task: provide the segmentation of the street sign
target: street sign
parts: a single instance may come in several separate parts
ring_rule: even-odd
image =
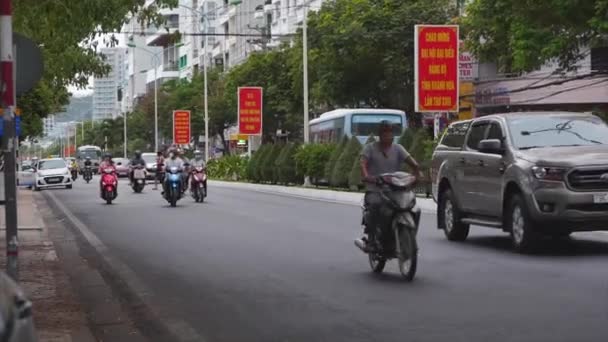
[[[32,89],[41,78],[44,70],[44,65],[41,51],[38,45],[30,39],[18,33],[13,33],[13,43],[16,48],[15,58],[16,70],[15,90],[17,95],[20,95]]]
[[[190,143],[191,133],[190,121],[191,115],[190,111],[186,110],[174,110],[173,113],[173,144],[178,145],[186,145]]]
[[[459,27],[455,25],[415,25],[415,112],[458,112],[459,62]]]
[[[238,87],[238,126],[240,135],[262,135],[262,120],[263,116],[262,112],[263,106],[263,89],[260,87]]]

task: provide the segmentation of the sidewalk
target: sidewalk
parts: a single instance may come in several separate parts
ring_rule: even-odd
[[[275,185],[247,183],[239,182],[229,182],[225,181],[209,180],[209,185],[213,187],[222,187],[247,190],[280,195],[332,202],[358,206],[362,204],[364,193],[340,191],[326,189],[295,187],[297,186],[290,187]],[[432,198],[417,197],[417,204],[424,213],[436,213],[436,204]]]
[[[61,218],[54,214],[41,193],[35,193],[26,189],[18,189],[19,259],[19,283],[33,303],[33,311],[34,321],[40,341],[57,342],[124,341],[141,341],[145,340],[136,329],[118,300],[91,261],[82,256],[77,239]],[[5,243],[4,206],[0,206],[0,221],[2,225],[0,232],[0,264],[5,270]]]
[[[71,289],[68,276],[62,268],[54,245],[49,236],[49,232],[35,203],[32,191],[24,189],[18,189],[19,261],[19,284],[27,294],[33,303],[33,312],[35,325],[40,341],[94,341],[88,327],[85,313]],[[5,207],[0,205],[0,220],[1,224],[0,237],[0,263],[4,272],[6,263],[5,248]]]

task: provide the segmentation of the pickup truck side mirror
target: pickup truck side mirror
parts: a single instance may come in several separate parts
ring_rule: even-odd
[[[487,140],[482,140],[480,141],[478,146],[478,150],[483,153],[498,154],[502,154],[504,151],[502,144],[502,142],[498,139],[485,139]]]

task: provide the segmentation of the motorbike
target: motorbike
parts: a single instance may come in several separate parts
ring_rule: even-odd
[[[78,170],[74,167],[72,168],[71,169],[71,175],[72,181],[75,181],[77,179],[78,175]]]
[[[181,199],[183,191],[182,188],[182,175],[180,171],[177,167],[171,167],[167,173],[165,191],[164,196],[166,200],[170,203],[171,207],[176,207],[177,200]]]
[[[408,281],[412,281],[416,273],[418,254],[418,248],[416,238],[420,217],[420,211],[416,206],[416,198],[413,188],[417,178],[412,175],[404,172],[397,172],[381,175],[377,178],[376,183],[380,189],[379,193],[382,201],[379,211],[379,227],[369,227],[376,230],[374,236],[376,248],[373,252],[369,250],[365,241],[359,239],[355,240],[355,245],[368,255],[370,267],[374,273],[382,273],[387,261],[391,259],[397,259],[401,275]],[[365,227],[368,212],[364,206],[362,223]]]
[[[197,166],[192,170],[191,175],[192,175],[191,179],[190,188],[191,195],[196,203],[202,203],[207,195],[205,186],[205,182],[207,178],[205,169],[201,166]]]
[[[115,169],[111,168],[104,168],[101,178],[101,197],[105,200],[107,204],[112,204],[112,202],[117,196],[117,181],[115,171]]]
[[[83,171],[83,178],[88,184],[92,179],[92,170],[91,166],[85,166],[84,170]]]
[[[142,165],[138,165],[134,167],[133,168],[133,179],[132,188],[135,193],[141,193],[143,190],[145,186],[146,182],[146,172],[143,166]]]

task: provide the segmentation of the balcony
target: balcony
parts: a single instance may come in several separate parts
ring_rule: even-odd
[[[177,71],[179,70],[179,66],[178,61],[170,61],[166,63],[163,63],[162,70],[165,71]]]
[[[237,13],[237,7],[235,6],[230,6],[228,13],[228,17],[231,18],[236,17]]]
[[[218,25],[222,25],[227,22],[228,22],[230,18],[228,14],[228,8],[226,7],[222,7],[217,10],[217,23]]]
[[[174,14],[165,16],[166,22],[158,27],[150,27],[150,31],[154,32],[156,33],[146,38],[146,45],[151,46],[165,46],[169,44],[171,35],[176,33],[179,29],[179,16]]]

